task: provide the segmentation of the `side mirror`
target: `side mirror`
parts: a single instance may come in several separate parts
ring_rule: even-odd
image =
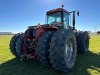
[[[77,16],[79,16],[79,10],[77,13]]]

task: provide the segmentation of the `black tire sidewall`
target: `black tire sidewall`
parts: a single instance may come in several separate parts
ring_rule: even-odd
[[[24,41],[24,35],[22,34],[20,34],[16,42],[16,52],[19,57],[21,57],[22,53],[23,53]]]

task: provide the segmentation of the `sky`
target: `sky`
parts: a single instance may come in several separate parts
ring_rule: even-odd
[[[76,29],[79,30],[90,31],[94,32],[96,29],[96,31],[100,31],[100,0],[0,0],[0,32],[24,32],[28,27],[29,26],[33,26],[39,24],[37,23],[44,24],[45,24],[46,13],[47,11],[53,9],[62,7],[61,6],[61,4],[64,4],[64,9],[69,10],[67,11],[79,10],[80,12],[80,16],[78,17],[76,17]]]

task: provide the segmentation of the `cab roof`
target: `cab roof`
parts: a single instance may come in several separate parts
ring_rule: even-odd
[[[58,8],[56,9],[52,9],[54,10],[47,11],[46,15],[52,14],[52,13],[64,11],[62,12],[70,13],[68,11],[62,8]]]

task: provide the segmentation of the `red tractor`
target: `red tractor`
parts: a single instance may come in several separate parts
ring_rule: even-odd
[[[88,51],[89,45],[89,37],[88,32],[79,31],[79,33],[75,28],[75,13],[76,15],[76,12],[79,17],[79,12],[77,11],[68,12],[67,10],[63,9],[63,5],[62,4],[62,8],[59,8],[51,10],[46,13],[46,24],[42,25],[38,24],[37,26],[29,26],[25,33],[21,33],[15,34],[12,38],[10,42],[10,49],[13,54],[14,55],[19,58],[23,61],[25,60],[32,59],[39,61],[42,64],[50,65],[51,66],[57,70],[63,71],[66,72],[71,69],[74,65],[76,60],[77,52],[80,53],[84,53]],[[69,19],[71,13],[73,16],[73,26],[70,26],[69,23]]]

